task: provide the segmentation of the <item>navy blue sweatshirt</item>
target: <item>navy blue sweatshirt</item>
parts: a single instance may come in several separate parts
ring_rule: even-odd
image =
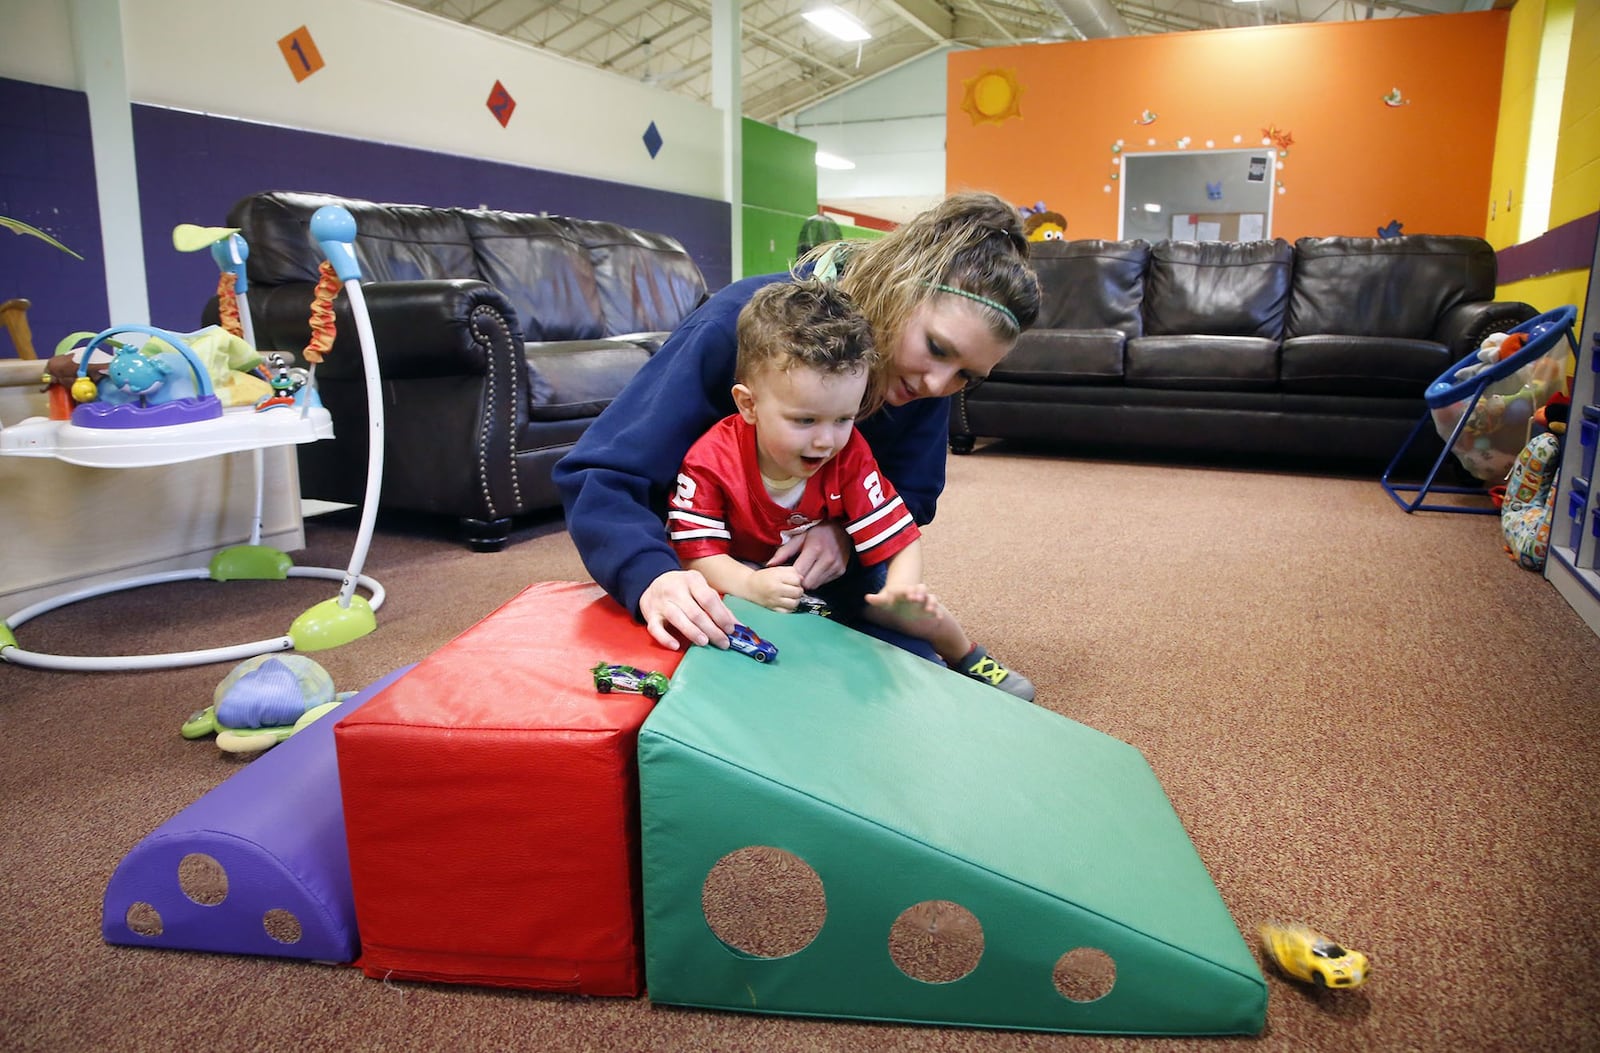
[[[637,617],[642,593],[662,573],[682,569],[664,528],[664,511],[683,458],[692,443],[714,423],[732,413],[737,315],[759,287],[788,277],[780,274],[747,278],[723,288],[684,321],[555,466],[554,479],[562,495],[568,529],[587,569],[604,590]],[[884,471],[919,524],[931,522],[944,485],[949,399],[928,397],[900,407],[885,406],[858,425]]]

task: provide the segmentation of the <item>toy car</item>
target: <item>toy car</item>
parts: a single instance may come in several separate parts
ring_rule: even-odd
[[[613,690],[637,693],[656,701],[663,696],[670,687],[668,677],[658,672],[641,670],[625,664],[612,664],[602,662],[592,669],[596,690],[600,693],[608,693]]]
[[[730,648],[763,663],[777,660],[778,650],[776,646],[758,636],[752,629],[742,624],[736,624],[729,636]]]
[[[815,596],[806,594],[797,601],[796,613],[807,613],[827,618],[831,617],[832,611],[827,602]]]
[[[1363,953],[1346,949],[1305,925],[1295,924],[1267,923],[1260,926],[1258,930],[1266,955],[1289,977],[1327,988],[1353,988],[1363,983],[1370,974],[1369,961]]]

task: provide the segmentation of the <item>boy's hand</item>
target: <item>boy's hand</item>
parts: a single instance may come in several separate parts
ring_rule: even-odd
[[[801,573],[794,566],[778,566],[766,568],[752,572],[749,585],[750,591],[749,600],[769,609],[784,612],[793,612],[804,592]]]
[[[882,591],[865,596],[866,602],[875,607],[887,609],[898,616],[909,618],[938,617],[942,609],[937,598],[925,584],[919,583],[910,585],[887,585]]]
[[[803,588],[814,589],[841,576],[846,570],[851,547],[843,524],[825,521],[782,544],[767,563],[768,568],[791,563],[801,573]]]

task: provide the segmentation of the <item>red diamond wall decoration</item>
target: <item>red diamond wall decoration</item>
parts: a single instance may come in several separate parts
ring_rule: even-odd
[[[486,104],[499,122],[503,127],[507,126],[517,103],[501,82],[497,80],[487,100]]]

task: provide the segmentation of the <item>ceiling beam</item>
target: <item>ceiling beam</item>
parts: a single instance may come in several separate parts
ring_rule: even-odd
[[[885,5],[907,22],[932,40],[939,42],[948,42],[954,35],[955,18],[953,12],[933,0],[884,0]]]

